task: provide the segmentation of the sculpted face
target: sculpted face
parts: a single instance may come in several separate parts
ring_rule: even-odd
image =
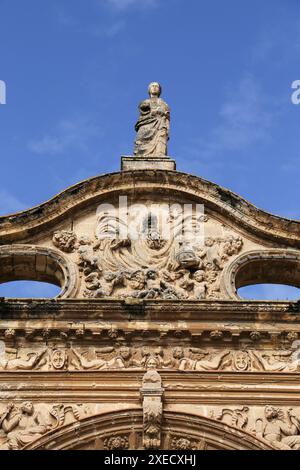
[[[195,272],[193,278],[194,276],[194,279],[198,282],[203,282],[204,280],[204,273],[205,275],[204,271],[201,271],[199,270]]]
[[[29,415],[32,415],[34,410],[32,402],[26,402],[22,404],[21,408],[23,412]]]
[[[205,241],[205,245],[208,247],[212,247],[214,243],[214,240],[210,238],[207,238]]]
[[[182,359],[184,356],[184,352],[182,348],[181,347],[177,347],[173,349],[173,357],[176,359]]]
[[[267,406],[265,409],[265,415],[267,419],[277,418],[276,417],[278,416],[278,412],[275,408],[271,406]]]
[[[131,354],[130,349],[128,347],[124,347],[120,349],[120,354],[123,359],[125,359],[125,360],[130,358]]]
[[[148,361],[147,364],[147,368],[149,369],[153,369],[151,370],[158,368],[158,363],[156,359],[152,356],[151,356]]]
[[[150,97],[154,96],[159,97],[161,94],[161,87],[159,83],[155,82],[154,82],[150,84],[148,89]]]
[[[147,275],[148,279],[150,279],[155,280],[157,276],[157,272],[154,270],[148,270]]]
[[[240,249],[243,245],[243,240],[239,238],[236,240],[236,245],[237,249]]]
[[[235,356],[235,365],[237,370],[243,371],[247,370],[250,364],[249,363],[249,357],[247,353],[245,352],[238,352]]]

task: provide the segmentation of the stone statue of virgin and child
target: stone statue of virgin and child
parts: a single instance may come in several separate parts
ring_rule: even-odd
[[[149,85],[149,99],[144,100],[139,106],[140,116],[135,127],[137,133],[134,153],[135,157],[142,158],[159,158],[167,156],[167,146],[169,138],[170,118],[170,110],[168,105],[160,98],[162,90],[160,84],[156,82],[154,82]]]

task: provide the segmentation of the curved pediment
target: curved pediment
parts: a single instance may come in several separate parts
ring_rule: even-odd
[[[52,275],[53,249],[58,252],[63,262],[72,272],[71,280],[72,288],[66,289],[70,282],[70,275],[60,276],[59,283],[64,288],[60,297],[133,299],[140,300],[156,299],[171,300],[204,300],[227,299],[235,296],[236,285],[232,283],[232,274],[228,268],[240,256],[251,261],[251,253],[255,252],[260,259],[270,249],[277,250],[277,256],[284,258],[286,249],[291,248],[291,256],[297,258],[296,270],[298,274],[298,253],[295,249],[300,247],[300,222],[280,218],[259,210],[237,195],[216,185],[198,177],[174,171],[158,170],[137,170],[120,172],[92,178],[70,188],[38,207],[0,219],[0,244],[3,245],[1,255],[0,279],[3,283],[13,279],[14,272],[18,271],[18,279],[33,279],[43,276]],[[19,256],[24,247],[28,246],[28,256]],[[46,250],[46,260],[39,257],[40,249]],[[300,274],[295,281],[289,276],[293,285],[299,286]],[[268,264],[264,263],[264,272],[268,272]],[[264,280],[262,275],[259,282]]]
[[[238,195],[213,183],[196,176],[175,171],[153,170],[139,170],[135,171],[125,171],[103,175],[88,179],[69,188],[45,203],[25,211],[0,218],[0,243],[14,243],[38,232],[45,230],[94,204],[104,200],[108,200],[118,194],[163,194],[171,194],[179,200],[183,197],[190,198],[205,205],[209,211],[213,211],[248,231],[264,238],[284,243],[290,246],[300,247],[300,222],[279,217],[260,210]]]

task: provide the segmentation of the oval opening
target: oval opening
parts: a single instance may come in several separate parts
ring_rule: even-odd
[[[247,300],[255,300],[282,301],[286,300],[291,301],[300,300],[300,289],[296,287],[288,285],[282,284],[254,284],[239,288],[237,292],[240,298]]]
[[[61,290],[59,286],[55,285],[45,282],[39,281],[35,281],[20,280],[16,281],[12,281],[0,284],[0,297],[13,298],[53,298],[59,295]]]

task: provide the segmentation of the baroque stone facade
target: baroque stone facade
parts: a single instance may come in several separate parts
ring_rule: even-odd
[[[299,302],[271,302],[245,301],[238,296],[237,288],[256,283],[285,283],[300,287],[300,223],[263,212],[231,192],[198,177],[170,170],[171,159],[166,155],[169,135],[169,107],[159,97],[161,89],[157,84],[150,84],[150,99],[141,103],[134,157],[126,157],[122,172],[95,177],[68,189],[45,204],[21,213],[0,218],[0,282],[22,279],[46,281],[62,287],[56,299],[0,299],[0,395],[0,449],[99,449],[108,450],[151,449],[194,450],[243,449],[247,450],[300,449],[300,409],[298,400],[300,380],[300,341]]]

